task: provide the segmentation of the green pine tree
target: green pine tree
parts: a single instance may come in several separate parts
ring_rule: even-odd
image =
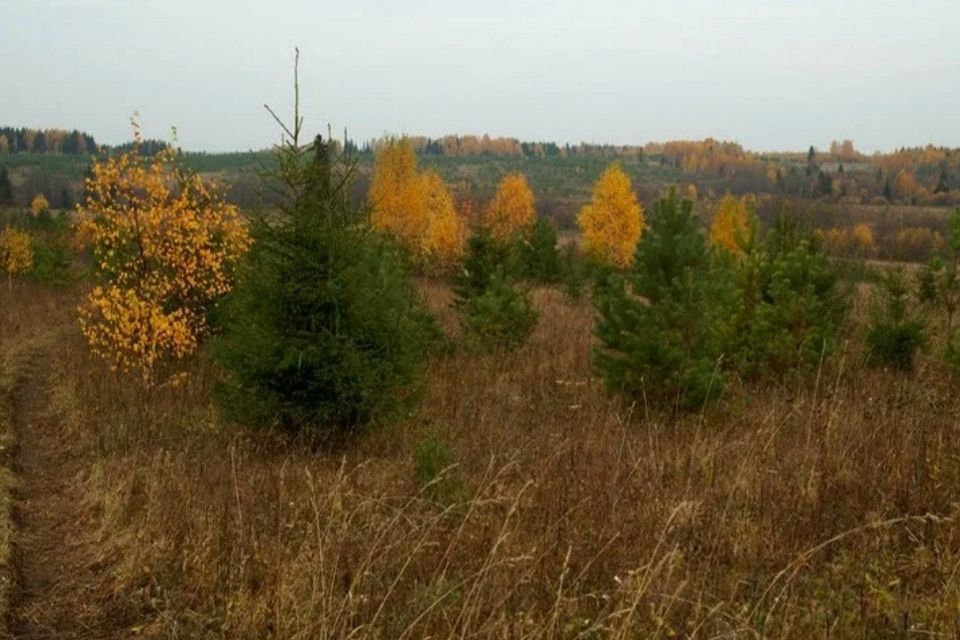
[[[638,243],[635,263],[624,276],[613,275],[607,285],[597,291],[596,302],[599,314],[596,329],[601,345],[595,353],[595,362],[609,389],[676,407],[698,408],[723,390],[724,382],[719,366],[722,347],[729,324],[730,304],[727,273],[714,264],[706,239],[693,212],[691,200],[678,200],[675,188],[656,204],[650,227]]]
[[[878,295],[874,303],[870,321],[864,335],[867,363],[876,366],[882,366],[905,371],[913,370],[915,354],[926,342],[925,325],[922,319],[911,307],[908,285],[901,269],[890,269],[882,278],[876,291]]]

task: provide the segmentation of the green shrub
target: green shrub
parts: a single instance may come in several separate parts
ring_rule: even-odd
[[[905,277],[900,269],[888,271],[877,286],[878,294],[873,306],[872,315],[864,336],[867,362],[874,366],[883,366],[905,371],[913,369],[915,353],[926,343],[925,324],[918,316],[911,312],[909,291]]]
[[[414,452],[414,474],[418,485],[425,498],[446,507],[465,501],[468,491],[460,468],[456,463],[455,456],[444,440],[438,436],[428,436],[417,443]]]
[[[349,159],[330,157],[330,147],[318,137],[307,155],[291,140],[278,151],[274,185],[286,185],[285,198],[276,212],[252,217],[254,244],[234,290],[223,307],[224,332],[216,344],[216,356],[226,375],[217,389],[221,407],[227,415],[255,426],[278,425],[287,429],[326,433],[351,431],[392,417],[416,396],[426,349],[434,328],[408,276],[400,252],[370,231],[363,211],[349,204],[348,192],[356,166]]]
[[[625,275],[610,274],[595,295],[599,315],[595,330],[602,346],[595,352],[595,362],[609,389],[683,408],[698,408],[724,390],[724,380],[718,367],[725,333],[729,324],[730,304],[728,274],[714,265],[703,233],[693,212],[691,200],[678,200],[674,189],[656,204],[650,227],[638,243],[635,264]]]

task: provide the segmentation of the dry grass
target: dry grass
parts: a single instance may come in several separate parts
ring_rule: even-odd
[[[252,433],[220,421],[210,402],[213,369],[202,357],[192,364],[187,381],[146,394],[102,371],[72,329],[56,353],[54,399],[70,436],[91,464],[83,479],[88,496],[101,507],[100,540],[115,551],[115,599],[150,638],[399,638],[874,637],[955,637],[960,596],[960,434],[956,385],[930,360],[910,377],[861,369],[853,341],[843,359],[806,380],[760,386],[734,385],[718,409],[672,421],[640,404],[626,403],[605,394],[590,370],[592,312],[587,304],[569,305],[556,291],[537,291],[541,322],[530,343],[517,353],[482,356],[463,352],[431,362],[422,407],[401,424],[365,435],[345,451],[316,451],[276,434]],[[412,450],[424,436],[438,435],[453,450],[465,489],[439,505],[414,480]],[[444,286],[421,283],[444,326],[455,330]]]

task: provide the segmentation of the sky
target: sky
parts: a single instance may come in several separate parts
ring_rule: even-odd
[[[226,151],[264,148],[279,140],[279,129],[262,106],[268,102],[280,115],[291,114],[293,50],[300,48],[301,107],[307,132],[348,129],[351,139],[364,140],[383,135],[491,134],[528,140],[634,144],[655,140],[716,138],[736,141],[753,150],[801,150],[846,137],[867,152],[927,144],[960,146],[960,2],[956,0],[656,0],[260,0],[0,0],[0,125],[87,130],[103,144],[130,139],[130,116],[137,111],[145,136],[169,139],[175,126],[178,144],[188,150]]]

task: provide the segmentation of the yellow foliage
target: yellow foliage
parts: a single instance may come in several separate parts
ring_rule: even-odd
[[[594,185],[591,202],[583,206],[577,218],[582,234],[584,251],[596,260],[622,268],[629,267],[633,262],[637,243],[641,237],[644,221],[644,213],[631,186],[630,179],[617,162],[607,168]]]
[[[79,231],[92,238],[95,269],[106,285],[95,288],[78,311],[82,332],[94,352],[108,360],[115,370],[139,373],[145,381],[151,379],[157,364],[189,355],[206,332],[206,312],[211,304],[231,290],[233,268],[249,247],[250,236],[235,206],[223,202],[197,175],[187,173],[176,164],[174,150],[164,150],[151,159],[142,157],[136,149],[101,163],[93,162],[91,177],[86,180],[87,201]]]
[[[417,167],[417,160],[411,142],[405,139],[387,141],[378,150],[368,198],[372,207],[371,223],[375,229],[391,233],[410,249],[420,261],[431,260],[446,264],[457,260],[462,253],[463,243],[462,222],[456,211],[450,191],[440,176],[431,170],[421,174]]]
[[[33,199],[30,206],[31,212],[35,215],[39,215],[48,210],[49,208],[49,203],[45,196],[41,193],[38,193]]]
[[[861,223],[854,226],[851,235],[851,239],[858,253],[864,256],[872,254],[875,248],[875,239],[873,231],[867,224]]]
[[[495,196],[486,208],[485,221],[493,237],[502,240],[509,240],[532,228],[536,217],[534,196],[524,175],[520,172],[505,176],[498,186]]]
[[[446,184],[436,172],[428,171],[421,176],[423,191],[425,195],[425,207],[427,226],[421,242],[421,249],[424,255],[443,264],[455,263],[461,257],[463,250],[463,225],[455,207],[452,195]]]
[[[711,243],[724,248],[735,255],[743,255],[744,251],[741,245],[742,241],[746,239],[749,221],[747,208],[745,200],[737,198],[728,193],[721,199],[713,219],[710,232]]]
[[[0,230],[0,265],[7,274],[8,278],[8,287],[12,287],[12,275],[23,273],[33,268],[34,255],[30,236],[25,232],[9,227]]]
[[[377,151],[373,176],[369,190],[368,198],[372,208],[371,221],[374,228],[394,235],[410,247],[416,248],[427,227],[424,184],[418,173],[416,156],[409,140],[403,139],[386,141]]]

